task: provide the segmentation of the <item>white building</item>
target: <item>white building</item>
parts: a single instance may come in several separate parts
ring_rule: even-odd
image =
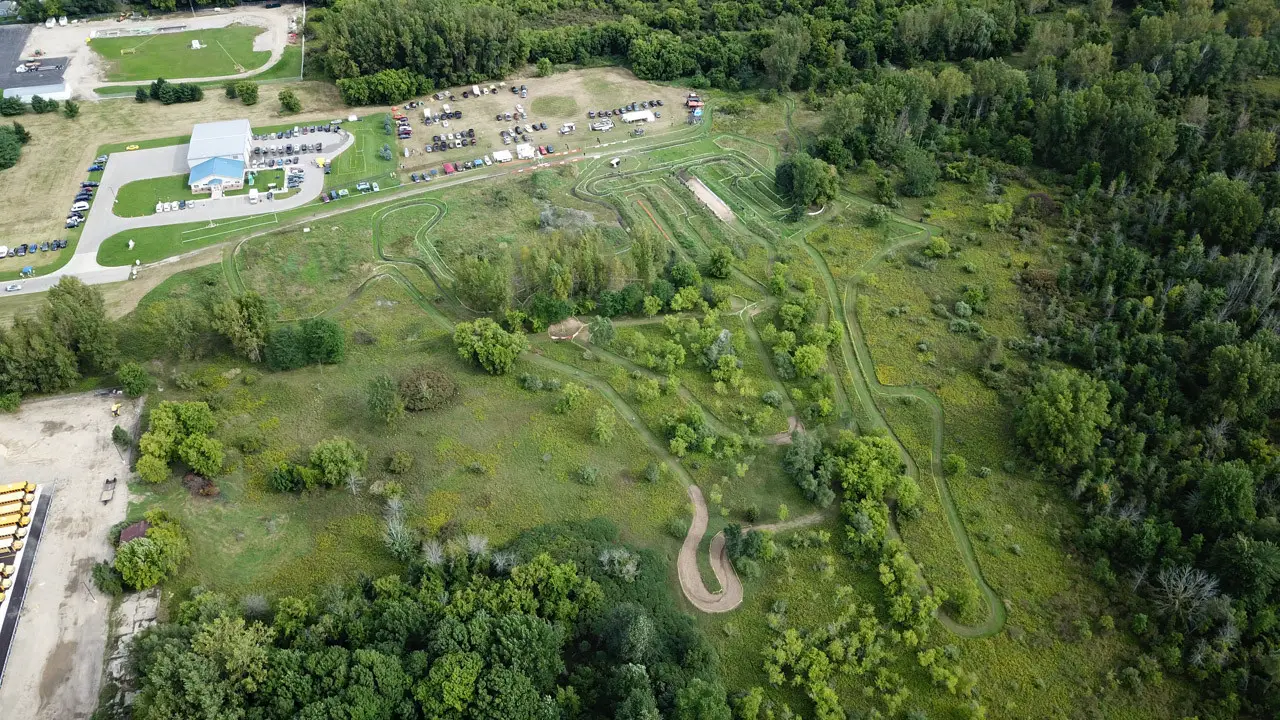
[[[225,121],[199,124],[194,126],[187,152],[188,169],[193,169],[202,162],[215,158],[223,158],[247,163],[252,151],[251,145],[252,135],[250,125],[247,119]]]
[[[244,178],[246,166],[251,153],[252,132],[248,120],[236,120],[199,124],[194,127],[187,153],[189,172],[188,184],[192,192],[209,192],[212,198],[221,198],[224,192],[244,187]]]
[[[636,110],[638,111],[627,112],[622,115],[622,120],[627,123],[640,122],[654,122],[656,118],[653,112],[649,110]]]

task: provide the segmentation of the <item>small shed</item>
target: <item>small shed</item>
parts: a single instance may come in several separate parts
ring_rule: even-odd
[[[137,538],[144,537],[150,526],[148,522],[144,520],[128,526],[121,531],[119,543],[121,545]]]

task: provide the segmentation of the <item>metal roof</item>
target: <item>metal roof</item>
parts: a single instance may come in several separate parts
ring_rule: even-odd
[[[243,155],[252,133],[248,119],[224,121],[198,124],[194,126],[187,154],[188,162],[197,164],[206,159],[222,156]]]
[[[238,160],[233,160],[222,157],[215,157],[199,163],[191,169],[187,185],[204,184],[207,180],[220,178],[229,179],[243,179],[245,168],[245,162]]]

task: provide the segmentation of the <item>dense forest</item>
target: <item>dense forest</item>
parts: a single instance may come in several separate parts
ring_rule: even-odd
[[[730,720],[730,708],[717,674],[715,654],[690,619],[677,611],[665,585],[665,567],[657,557],[619,545],[615,528],[599,520],[589,524],[546,527],[526,534],[502,549],[489,548],[485,537],[467,536],[447,545],[430,544],[405,577],[370,578],[312,596],[281,598],[270,604],[260,596],[236,603],[216,593],[200,591],[179,606],[170,621],[149,630],[132,645],[131,661],[139,670],[139,693],[131,714],[133,718],[369,718],[490,718],[496,720],[551,720],[559,718]]]

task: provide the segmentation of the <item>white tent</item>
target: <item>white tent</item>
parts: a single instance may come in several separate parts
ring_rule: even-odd
[[[512,159],[511,151],[503,150],[492,152],[492,157],[493,161],[499,163],[510,162]]]
[[[525,144],[521,144],[516,146],[517,157],[521,159],[531,159],[536,155],[532,144]]]
[[[627,112],[622,115],[622,120],[627,123],[642,121],[645,122],[652,122],[656,119],[652,111],[646,110],[639,110],[637,111]]]

